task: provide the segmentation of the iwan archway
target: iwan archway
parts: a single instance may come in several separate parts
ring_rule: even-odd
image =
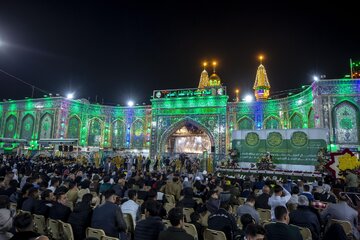
[[[210,152],[214,149],[215,145],[214,138],[209,130],[205,127],[190,118],[186,118],[169,127],[162,135],[159,147],[159,152],[164,153],[171,154],[169,155],[182,153],[197,154],[203,153],[205,151]]]

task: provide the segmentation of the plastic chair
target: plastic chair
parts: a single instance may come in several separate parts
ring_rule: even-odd
[[[101,237],[106,236],[104,231],[101,229],[92,228],[88,227],[86,230],[86,235],[87,239],[89,237],[93,237],[99,239],[101,239]]]
[[[308,228],[298,227],[300,228],[300,232],[303,238],[303,240],[312,240],[312,236],[311,232]]]
[[[15,212],[17,208],[17,203],[10,202],[10,209],[13,209]]]
[[[269,209],[264,209],[258,208],[257,211],[259,214],[260,220],[260,224],[262,224],[262,223],[271,221],[271,210]]]
[[[136,203],[140,206],[144,203],[144,200],[142,199],[136,199]]]
[[[225,232],[208,229],[205,229],[204,234],[204,239],[207,240],[227,240],[226,235],[223,233]]]
[[[335,219],[331,219],[330,224],[329,226],[334,223],[337,223],[341,225],[344,230],[346,235],[348,236],[353,234],[352,230],[352,226],[350,222],[348,221]]]
[[[42,235],[46,235],[47,234],[46,221],[44,216],[42,215],[33,214],[34,227],[34,231]]]
[[[185,216],[186,223],[187,222],[191,222],[191,218],[190,216],[194,211],[194,209],[192,208],[183,208],[183,213]]]
[[[171,203],[165,203],[164,205],[164,209],[165,209],[167,213],[173,208],[175,207],[175,204]]]
[[[69,223],[65,223],[60,220],[58,220],[58,221],[60,225],[60,231],[61,229],[60,233],[62,237],[62,239],[70,240],[74,240],[74,237],[72,227]]]
[[[238,199],[239,205],[243,205],[246,201],[246,198],[240,197]]]
[[[200,224],[203,226],[207,227],[208,225],[208,219],[211,213],[209,211],[205,211],[207,212],[200,214]]]
[[[185,231],[189,234],[194,237],[195,240],[199,239],[198,238],[198,235],[196,227],[192,224],[188,223],[184,223],[184,226],[183,227]]]
[[[123,213],[123,217],[126,223],[127,227],[127,232],[132,234],[133,232],[134,234],[134,224],[131,214],[129,214],[125,213],[124,215]]]
[[[49,218],[47,223],[48,227],[48,234],[50,235],[51,239],[57,240],[61,240],[62,238],[60,232],[60,226],[58,220],[51,219]]]
[[[119,240],[119,238],[107,236],[103,236],[99,239],[102,240]]]
[[[168,194],[164,194],[165,198],[167,202],[167,203],[171,203],[175,205],[176,203],[174,195]]]
[[[170,220],[163,219],[162,221],[167,229],[168,228],[171,226]]]
[[[193,198],[197,203],[198,204],[200,205],[203,204],[203,200],[200,198],[193,197],[195,198]]]

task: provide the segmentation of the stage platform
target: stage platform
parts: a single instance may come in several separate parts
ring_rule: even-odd
[[[222,167],[215,169],[219,172],[226,173],[229,175],[238,174],[238,173],[247,175],[256,174],[256,175],[261,174],[264,176],[282,176],[282,178],[284,178],[288,176],[301,177],[311,178],[322,177],[322,173],[318,172],[305,172],[301,171],[281,170],[260,170],[252,168],[253,169],[245,168],[220,168]]]

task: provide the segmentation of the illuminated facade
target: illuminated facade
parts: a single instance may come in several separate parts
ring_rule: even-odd
[[[253,102],[229,102],[225,87],[221,85],[220,77],[214,72],[209,78],[206,70],[202,73],[199,88],[175,90],[154,90],[150,105],[129,107],[111,106],[91,104],[86,100],[71,100],[60,97],[50,97],[38,99],[12,100],[0,103],[0,138],[5,139],[26,139],[30,148],[38,150],[38,139],[61,139],[76,138],[80,146],[98,146],[105,149],[149,149],[152,156],[169,151],[169,140],[188,124],[207,136],[206,150],[212,152],[220,159],[227,154],[231,146],[231,134],[233,130],[262,129],[325,128],[329,130],[329,145],[333,151],[342,147],[359,148],[360,134],[360,79],[348,79],[320,80],[305,88],[302,92],[280,99],[268,99],[270,86],[264,66],[260,64],[258,71],[265,75],[255,77],[264,84],[254,84],[255,94],[258,100]],[[17,143],[6,143],[2,141],[0,147],[6,149],[17,147]]]

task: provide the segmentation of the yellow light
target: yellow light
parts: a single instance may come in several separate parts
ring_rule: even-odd
[[[212,66],[215,66],[217,65],[217,62],[215,61],[214,60],[212,64],[214,65]]]
[[[260,61],[262,61],[264,57],[262,56],[264,55],[260,55],[259,58]]]
[[[239,89],[236,89],[235,92],[238,93],[239,93]]]
[[[203,66],[206,67],[207,66],[207,62],[203,62]]]

